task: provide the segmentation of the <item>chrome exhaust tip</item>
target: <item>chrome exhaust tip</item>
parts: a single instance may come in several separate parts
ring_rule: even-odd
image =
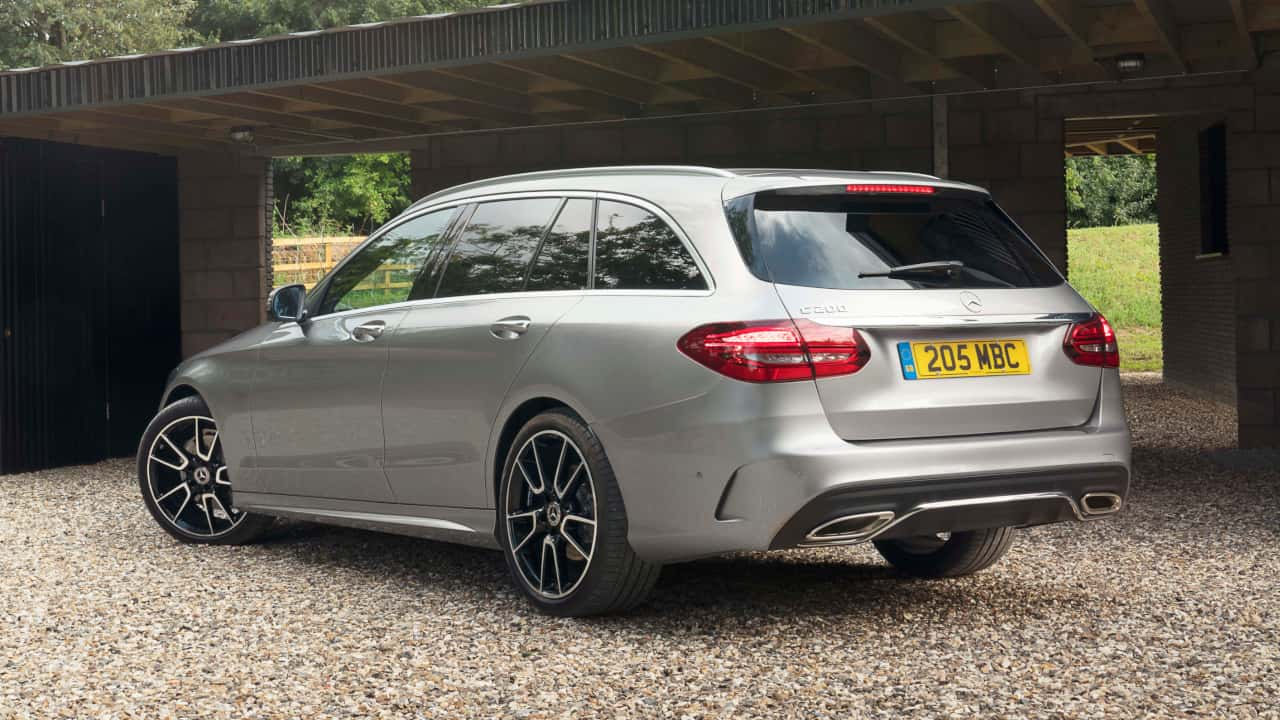
[[[1095,517],[1113,514],[1119,511],[1124,503],[1120,495],[1110,492],[1095,492],[1083,495],[1080,499],[1080,506],[1082,511],[1086,516]]]
[[[807,534],[800,546],[807,547],[854,544],[870,539],[891,524],[896,516],[893,511],[879,511],[843,516],[826,522],[816,527]]]

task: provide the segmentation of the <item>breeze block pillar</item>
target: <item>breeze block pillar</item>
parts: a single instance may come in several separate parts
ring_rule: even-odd
[[[214,153],[193,153],[179,156],[179,189],[182,352],[185,358],[265,321],[265,299],[271,288],[270,271],[271,250],[270,217],[272,201],[270,158]]]
[[[1254,75],[1255,105],[1252,115],[1235,114],[1228,124],[1228,219],[1229,253],[1236,280],[1236,366],[1239,445],[1243,448],[1280,448],[1280,229],[1280,55],[1273,54]]]

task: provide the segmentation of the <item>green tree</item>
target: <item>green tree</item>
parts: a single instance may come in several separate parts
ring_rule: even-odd
[[[274,161],[273,169],[276,204],[276,231],[285,234],[306,234],[314,232],[342,232],[367,233],[407,207],[410,201],[410,172],[408,156],[399,152],[339,157],[304,158],[279,158]]]
[[[191,18],[191,29],[206,43],[268,36],[283,33],[317,29],[457,10],[490,4],[485,0],[200,0]]]
[[[187,37],[187,20],[195,6],[196,0],[0,0],[0,69],[41,65],[74,60],[86,60],[117,55],[164,50],[179,47]]]
[[[1129,155],[1123,156],[1069,158],[1066,162],[1065,179],[1068,226],[1081,228],[1155,222],[1157,213],[1156,205],[1157,189],[1156,156],[1152,155]]]

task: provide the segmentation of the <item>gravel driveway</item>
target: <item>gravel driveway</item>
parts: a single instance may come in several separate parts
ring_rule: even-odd
[[[153,524],[138,496],[130,463],[120,461],[0,479],[0,718],[95,717],[757,717],[1115,717],[1152,716],[1280,717],[1280,473],[1273,456],[1216,450],[1234,443],[1233,410],[1166,390],[1152,375],[1126,379],[1135,442],[1136,484],[1129,509],[1115,520],[1027,529],[1001,564],[972,578],[927,582],[899,578],[867,547],[719,558],[666,569],[652,601],[630,616],[581,621],[548,619],[533,612],[509,586],[499,554],[412,539],[302,524],[285,525],[267,544],[242,548],[180,547]]]

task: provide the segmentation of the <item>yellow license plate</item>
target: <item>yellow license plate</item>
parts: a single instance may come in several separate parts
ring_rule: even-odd
[[[1024,340],[1018,339],[994,340],[899,342],[898,348],[904,379],[908,380],[1006,375],[1027,375],[1032,371]]]

